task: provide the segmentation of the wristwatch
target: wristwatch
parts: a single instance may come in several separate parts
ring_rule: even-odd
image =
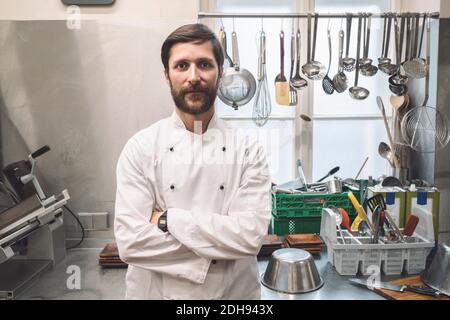
[[[163,231],[163,232],[167,232],[168,231],[167,224],[167,210],[163,212],[159,218],[158,221],[157,225],[159,229]]]

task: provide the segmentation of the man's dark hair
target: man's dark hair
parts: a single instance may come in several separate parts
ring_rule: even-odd
[[[211,41],[216,62],[217,62],[219,69],[221,69],[223,65],[224,61],[224,55],[222,47],[220,43],[215,35],[210,28],[203,24],[189,24],[180,27],[170,34],[164,42],[161,49],[161,59],[163,64],[166,71],[168,70],[168,64],[170,51],[173,45],[180,43],[187,43],[192,42],[196,44],[201,44],[207,41]]]

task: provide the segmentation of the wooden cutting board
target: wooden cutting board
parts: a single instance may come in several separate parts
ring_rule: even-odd
[[[320,247],[324,246],[324,243],[320,236],[316,234],[291,234],[286,236],[285,240],[291,247],[295,246],[296,247]]]
[[[100,258],[108,258],[115,257],[113,258],[119,257],[119,253],[118,251],[117,244],[114,242],[110,242],[112,243],[107,243],[99,255]]]
[[[443,294],[437,297],[430,296],[407,291],[402,292],[398,292],[390,290],[375,288],[374,290],[385,298],[395,300],[450,300],[450,297]],[[398,279],[390,282],[391,284],[400,285],[413,285],[421,287],[427,287],[421,280],[419,275],[416,276],[408,277],[409,278]]]

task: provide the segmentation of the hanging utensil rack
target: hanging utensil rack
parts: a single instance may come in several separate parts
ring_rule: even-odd
[[[309,13],[220,13],[198,12],[198,19],[209,18],[307,18]],[[313,13],[319,18],[323,18],[330,19],[334,18],[338,19],[342,19],[347,17],[347,13]],[[416,13],[408,12],[399,13],[391,12],[386,12],[384,13],[367,13],[373,18],[384,18],[385,16],[392,15],[400,16],[404,14],[418,14]],[[439,19],[439,12],[431,12],[427,13],[423,12],[424,13],[418,13],[422,18],[425,15],[431,18]],[[357,14],[353,13],[353,18],[357,18]]]

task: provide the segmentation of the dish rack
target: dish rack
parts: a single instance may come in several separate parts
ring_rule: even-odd
[[[430,251],[435,245],[434,239],[433,220],[431,212],[418,208],[413,213],[419,217],[419,223],[414,233],[411,237],[407,237],[405,243],[384,243],[380,240],[376,243],[372,245],[370,236],[354,236],[346,230],[342,229],[342,238],[340,232],[337,231],[336,216],[332,209],[324,208],[322,212],[320,235],[327,246],[328,262],[335,267],[336,271],[341,275],[355,275],[359,273],[365,275],[375,274],[376,270],[380,270],[386,275],[396,275],[400,274],[404,271],[409,274],[416,274],[425,269],[426,259]]]

